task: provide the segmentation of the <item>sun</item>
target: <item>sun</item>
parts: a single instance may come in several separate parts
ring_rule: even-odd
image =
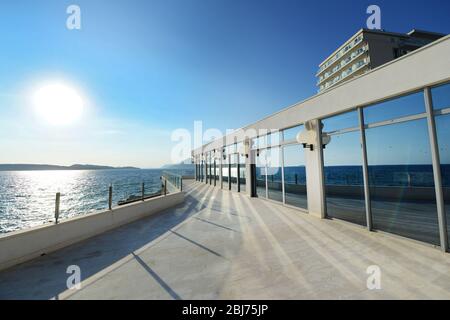
[[[81,118],[84,106],[82,98],[75,89],[67,85],[60,83],[51,83],[53,84],[48,84],[41,87],[34,93],[33,100],[34,105],[37,115],[51,125],[56,125],[60,126],[72,124]]]

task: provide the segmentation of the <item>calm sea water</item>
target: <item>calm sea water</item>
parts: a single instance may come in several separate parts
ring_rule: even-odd
[[[32,171],[0,172],[0,234],[44,224],[54,219],[55,194],[61,191],[61,208],[60,219],[66,218],[106,209],[108,205],[108,185],[113,184],[113,204],[116,205],[120,200],[124,200],[133,195],[141,195],[142,182],[145,182],[145,195],[160,191],[161,184],[160,177],[163,170],[155,169],[141,170],[97,170],[75,171]],[[190,174],[185,172],[181,174]]]

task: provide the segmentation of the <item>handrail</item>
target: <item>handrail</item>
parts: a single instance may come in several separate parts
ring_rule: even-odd
[[[169,182],[173,187],[181,192],[183,191],[183,178],[181,175],[173,173],[174,172],[164,171],[162,173],[162,177],[160,178],[164,179],[164,184],[166,188],[166,182]]]

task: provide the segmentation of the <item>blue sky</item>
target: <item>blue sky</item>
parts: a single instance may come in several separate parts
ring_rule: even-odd
[[[382,27],[388,31],[406,32],[415,28],[450,34],[449,1],[358,1],[192,0],[72,0],[2,1],[0,8],[0,36],[1,41],[0,89],[0,163],[53,163],[58,164],[89,163],[154,167],[170,162],[170,151],[174,144],[170,139],[171,132],[178,128],[193,129],[194,120],[202,120],[204,128],[233,129],[248,124],[289,105],[315,94],[315,73],[320,62],[365,24],[367,5],[378,4],[382,11]],[[81,93],[86,103],[85,113],[79,123],[65,127],[52,127],[41,122],[31,110],[29,97],[40,84],[55,80],[69,83]],[[82,15],[82,30],[67,30],[65,9],[71,4],[80,5]]]

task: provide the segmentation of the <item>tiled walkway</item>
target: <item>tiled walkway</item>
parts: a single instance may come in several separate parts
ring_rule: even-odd
[[[161,213],[0,273],[0,299],[237,299],[401,299],[450,298],[450,255],[418,243],[378,233],[371,233],[362,228],[337,221],[321,220],[290,208],[190,181],[185,188],[187,195],[185,205]],[[68,265],[77,265],[81,268],[82,286],[81,290],[67,290],[66,281],[68,276],[66,272]],[[377,265],[381,271],[381,290],[367,290],[367,267]]]

